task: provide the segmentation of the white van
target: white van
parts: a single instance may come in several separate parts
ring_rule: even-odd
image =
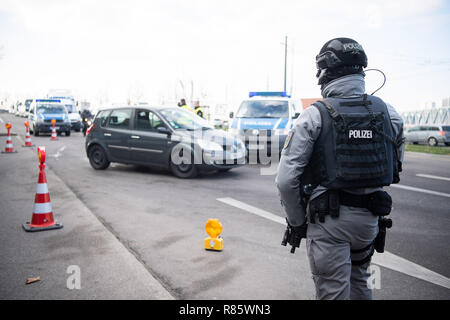
[[[80,132],[82,125],[81,119],[78,108],[76,106],[74,97],[70,95],[49,95],[48,99],[55,99],[60,100],[61,104],[63,104],[66,108],[69,115],[69,117],[71,124],[71,129],[77,131],[75,132]]]

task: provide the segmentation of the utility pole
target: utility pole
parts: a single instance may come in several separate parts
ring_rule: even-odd
[[[284,92],[286,92],[286,88],[287,66],[287,36],[285,36],[285,56],[284,73]]]

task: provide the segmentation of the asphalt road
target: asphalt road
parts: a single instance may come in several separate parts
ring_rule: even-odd
[[[281,223],[283,216],[274,182],[275,175],[261,175],[262,166],[246,166],[223,173],[204,174],[193,180],[178,179],[166,171],[134,166],[112,164],[106,171],[97,171],[91,168],[84,150],[84,139],[81,133],[73,133],[70,137],[60,136],[58,141],[50,141],[50,136],[32,137],[33,144],[47,146],[47,169],[54,179],[47,178],[55,216],[64,207],[65,228],[75,228],[77,239],[90,239],[92,229],[77,227],[77,212],[58,198],[58,191],[53,186],[61,183],[101,224],[103,237],[105,232],[113,235],[130,254],[128,259],[135,260],[176,299],[314,299],[314,290],[304,244],[293,256],[288,249],[279,245],[285,228]],[[449,299],[450,257],[449,253],[450,235],[450,157],[407,153],[400,185],[388,188],[394,200],[393,220],[395,225],[388,233],[385,255],[375,255],[374,264],[380,266],[381,276],[380,289],[373,290],[375,299]],[[18,194],[24,189],[33,191],[16,199],[25,203],[32,209],[37,172],[32,176],[23,176],[21,167],[38,170],[35,151],[19,147],[24,141],[24,120],[2,112],[0,118],[13,123],[13,131],[19,134],[13,137],[14,146],[19,152],[13,155],[0,155],[0,171],[10,170],[19,176],[7,188],[13,194]],[[218,218],[223,226],[224,250],[220,252],[205,251],[202,244],[206,235],[204,225],[209,218]],[[1,254],[9,260],[22,259],[24,243],[30,236],[9,226],[7,231],[15,240],[0,243]],[[88,280],[92,282],[91,291],[79,295],[84,298],[107,295],[99,285],[104,273],[92,271]],[[71,263],[91,267],[83,255],[71,256],[70,242],[61,247],[62,256],[60,262],[70,258]],[[8,284],[9,290],[0,291],[0,298],[24,296],[23,289],[14,290],[14,282],[4,277],[1,282]],[[17,212],[20,206],[4,199],[12,215],[29,216],[31,212]],[[118,267],[112,256],[111,260],[91,261],[103,269]],[[95,241],[83,244],[90,253],[100,249]],[[2,272],[12,272],[13,263],[1,263]],[[141,298],[155,298],[143,289],[137,296]],[[66,291],[61,290],[61,298],[73,298]],[[51,287],[40,294],[51,296]],[[426,191],[405,189],[400,186],[419,188]],[[16,157],[14,161],[3,161],[4,157]],[[0,123],[0,133],[5,133],[4,124]],[[128,295],[126,287],[121,297]],[[2,224],[0,228],[6,229],[8,224]],[[3,140],[1,136],[0,145],[3,151]],[[43,247],[41,255],[48,254]],[[14,266],[19,269],[25,266]]]

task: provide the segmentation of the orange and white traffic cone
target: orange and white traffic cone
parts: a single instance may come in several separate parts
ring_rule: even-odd
[[[15,153],[18,151],[15,151],[13,146],[11,136],[10,131],[12,127],[11,123],[7,123],[6,122],[5,127],[7,130],[7,137],[6,146],[4,151],[1,151],[1,153]]]
[[[31,141],[31,138],[29,128],[29,122],[27,121],[25,121],[26,132],[25,141],[25,145],[24,143],[23,147],[30,147],[34,146]]]
[[[52,140],[58,140],[56,132],[55,123],[56,125],[56,120],[54,119],[52,119],[51,122],[53,126],[52,128],[51,139]]]
[[[37,191],[35,197],[35,201],[33,213],[31,222],[26,222],[23,226],[24,230],[28,232],[44,231],[46,230],[59,229],[63,228],[63,224],[55,221],[53,217],[52,209],[47,183],[45,172],[45,162],[46,152],[45,147],[38,147],[39,165],[39,175],[37,187]]]

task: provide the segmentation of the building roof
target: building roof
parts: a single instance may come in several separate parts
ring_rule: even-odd
[[[301,99],[303,109],[305,109],[315,102],[319,100],[322,100],[322,98],[303,98],[305,99]]]

